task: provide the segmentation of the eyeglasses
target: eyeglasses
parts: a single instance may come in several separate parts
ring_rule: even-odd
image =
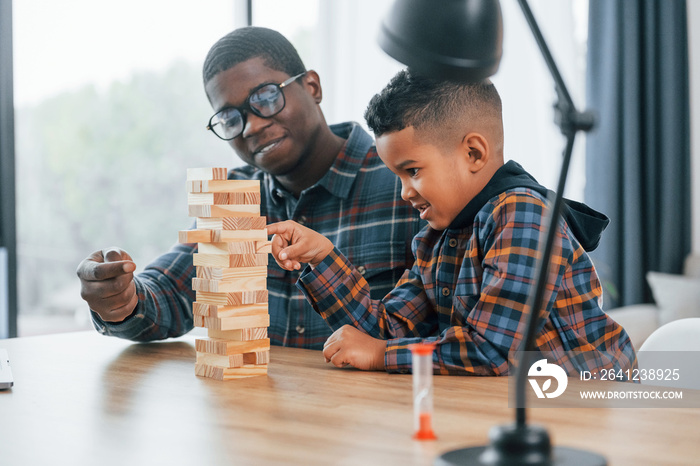
[[[210,119],[206,129],[211,131],[219,138],[225,140],[231,140],[237,137],[242,133],[245,126],[247,113],[250,112],[262,118],[270,118],[281,112],[286,104],[285,97],[282,89],[307,73],[303,72],[280,83],[264,83],[255,88],[249,95],[241,107],[227,107],[214,114]]]

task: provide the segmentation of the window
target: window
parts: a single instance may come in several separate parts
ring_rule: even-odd
[[[201,64],[211,44],[234,27],[234,8],[231,0],[205,0],[189,3],[175,3],[164,0],[125,0],[114,4],[87,0],[24,0],[14,3],[14,25],[18,291],[18,335],[91,328],[86,306],[80,297],[75,270],[81,260],[95,250],[114,245],[127,250],[141,268],[177,241],[177,231],[186,228],[192,220],[187,217],[184,184],[186,168],[196,166],[228,166],[234,157],[229,147],[204,130],[211,113],[201,83]]]

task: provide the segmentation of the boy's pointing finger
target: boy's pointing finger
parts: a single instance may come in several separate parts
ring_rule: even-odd
[[[292,232],[294,228],[294,222],[289,220],[280,222],[274,223],[267,225],[267,230],[268,236],[273,235],[283,235],[288,234]]]

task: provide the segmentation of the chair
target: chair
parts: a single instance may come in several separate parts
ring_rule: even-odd
[[[663,325],[656,330],[645,340],[639,351],[700,351],[700,318],[694,317],[675,320]]]
[[[700,389],[700,354],[694,352],[700,352],[700,318],[695,317],[671,321],[655,330],[645,341],[637,353],[640,374],[661,370],[664,375],[661,380],[657,377],[640,381],[644,384],[682,388]],[[672,374],[675,369],[679,375],[678,380],[673,380],[674,377],[666,377],[669,373]]]

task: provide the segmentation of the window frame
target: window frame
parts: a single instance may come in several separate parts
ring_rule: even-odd
[[[0,311],[0,338],[17,337],[17,273],[15,191],[14,109],[13,80],[12,0],[0,1],[0,253]]]

